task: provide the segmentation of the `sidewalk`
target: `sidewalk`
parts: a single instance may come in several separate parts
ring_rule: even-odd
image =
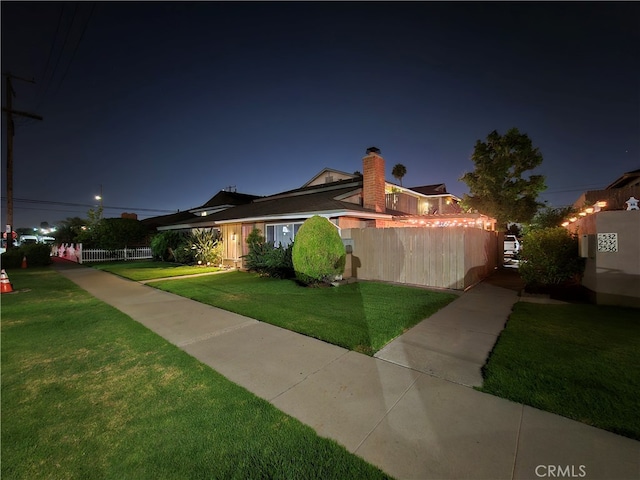
[[[239,315],[205,305],[103,272],[72,264],[56,263],[54,267],[92,295],[109,303],[222,374],[306,424],[398,479],[529,479],[558,477],[558,467],[565,477],[593,479],[636,479],[640,477],[640,442],[480,392],[464,385],[477,384],[477,369],[487,348],[499,333],[518,294],[487,280],[461,295],[458,299],[383,349],[375,359]],[[429,322],[440,335],[436,343],[425,332]],[[455,326],[445,329],[447,321]]]

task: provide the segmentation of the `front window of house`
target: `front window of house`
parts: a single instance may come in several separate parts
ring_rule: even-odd
[[[267,242],[272,242],[276,246],[281,245],[285,247],[292,243],[302,223],[289,223],[287,224],[274,224],[266,225],[266,238]]]

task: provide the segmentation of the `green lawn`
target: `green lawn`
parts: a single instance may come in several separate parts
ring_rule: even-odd
[[[544,305],[519,302],[516,306],[485,367],[483,391],[565,416],[594,426],[640,440],[640,315],[637,309],[575,304],[559,305]]]
[[[73,478],[84,479],[155,479],[386,478],[383,473],[330,440],[318,437],[314,431],[228,380],[115,309],[97,300],[51,269],[34,269],[11,271],[11,280],[17,293],[2,295],[2,369],[1,476],[7,479]]]
[[[335,287],[312,288],[302,287],[292,280],[283,280],[261,277],[255,274],[243,272],[230,272],[224,274],[171,281],[154,282],[153,286],[173,293],[275,325],[353,350],[372,355],[394,338],[455,299],[458,295],[410,287],[370,282],[361,282]]]
[[[93,268],[106,271],[137,281],[153,280],[154,279],[213,272],[222,270],[217,267],[210,267],[190,266],[172,263],[155,261],[140,261],[138,262],[128,262],[98,263],[92,264]]]

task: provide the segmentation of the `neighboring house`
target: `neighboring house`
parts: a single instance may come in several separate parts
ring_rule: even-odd
[[[602,190],[597,190],[584,192],[576,201],[573,205],[578,210],[591,207],[598,203],[607,207],[608,210],[621,210],[626,208],[625,202],[631,195],[636,198],[640,198],[640,169],[625,173]]]
[[[247,254],[246,238],[255,227],[261,230],[268,241],[275,244],[287,245],[293,241],[298,230],[305,220],[315,215],[326,217],[340,230],[345,229],[431,226],[465,226],[491,230],[495,230],[495,221],[483,215],[462,213],[458,204],[461,199],[447,192],[444,184],[429,185],[410,189],[385,181],[385,162],[378,149],[373,147],[368,149],[363,160],[363,174],[352,174],[328,168],[322,170],[299,188],[263,197],[221,191],[205,204],[187,212],[151,218],[144,221],[147,225],[156,227],[159,231],[216,228],[221,232],[225,247],[224,258],[226,263],[242,266],[242,256]]]
[[[631,197],[640,198],[640,169],[624,174],[602,190],[585,192],[573,205],[579,210],[576,215],[562,224],[565,228],[579,236],[580,253],[586,260],[582,284],[592,292],[596,303],[625,306],[640,307],[640,210],[627,210],[627,202]]]

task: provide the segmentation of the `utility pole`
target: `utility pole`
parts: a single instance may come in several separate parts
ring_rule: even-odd
[[[7,183],[7,204],[6,249],[8,250],[13,247],[13,242],[12,233],[14,225],[13,224],[13,144],[14,128],[13,115],[21,116],[31,118],[38,120],[44,120],[41,116],[32,113],[14,110],[12,106],[12,99],[15,95],[12,85],[12,78],[35,84],[35,81],[17,77],[9,73],[4,73],[6,80],[6,106],[1,109],[7,113],[7,171],[6,175]]]

